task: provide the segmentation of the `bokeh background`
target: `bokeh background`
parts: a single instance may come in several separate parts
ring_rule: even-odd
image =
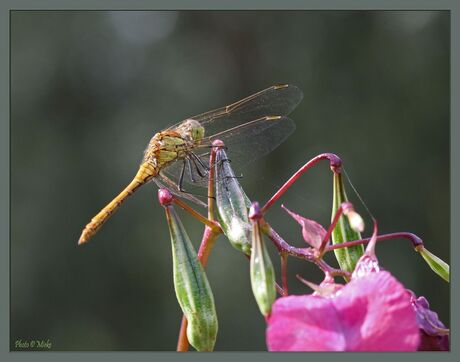
[[[368,11],[257,11],[245,12],[189,11],[185,12],[59,11],[13,11],[11,19],[11,347],[17,339],[50,339],[53,350],[174,350],[181,314],[173,292],[171,251],[168,230],[162,208],[157,204],[155,184],[143,187],[126,202],[89,244],[77,248],[77,240],[84,225],[131,180],[137,169],[144,148],[154,133],[187,117],[230,103],[276,83],[292,83],[304,90],[305,98],[291,116],[297,124],[297,131],[274,152],[243,170],[242,184],[251,199],[263,202],[301,165],[320,152],[333,152],[341,156],[354,184],[379,223],[381,232],[409,231],[421,236],[430,250],[449,263],[450,223],[449,165],[450,25],[449,12]],[[216,245],[207,268],[216,301],[220,329],[215,350],[257,351],[266,349],[264,338],[265,324],[251,295],[248,261],[221,236]],[[450,321],[449,285],[433,274],[407,241],[397,240],[380,243],[377,249],[381,264],[419,295],[425,295],[447,326]],[[289,209],[328,225],[332,198],[332,178],[326,162],[306,174],[281,200]],[[279,233],[296,246],[303,245],[299,226],[281,210],[278,202],[267,217]],[[311,292],[294,278],[296,274],[317,283],[322,275],[307,262],[289,259],[290,291],[295,294]],[[182,212],[182,219],[197,248],[201,238],[202,226]],[[348,195],[370,224],[368,216],[348,186]]]

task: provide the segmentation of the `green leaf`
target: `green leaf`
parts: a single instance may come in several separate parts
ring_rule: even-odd
[[[182,310],[188,321],[187,330],[187,337],[191,345],[198,351],[212,351],[217,337],[218,324],[212,291],[202,265],[198,259],[196,252],[183,226],[181,221],[172,206],[165,207],[170,232],[172,248],[174,285],[176,296]]]
[[[335,249],[334,252],[337,260],[341,269],[349,272],[353,272],[357,262],[364,253],[364,248],[361,244],[357,246]],[[352,228],[348,219],[345,215],[341,215],[338,222],[331,235],[333,244],[338,244],[350,241],[361,239],[361,234]],[[341,173],[334,173],[333,180],[333,199],[332,214],[331,221],[334,217],[341,204],[348,201],[343,182]]]

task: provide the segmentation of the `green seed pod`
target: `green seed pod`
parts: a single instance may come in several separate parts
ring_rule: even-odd
[[[253,226],[252,250],[250,262],[250,273],[252,290],[261,313],[265,316],[269,315],[276,297],[275,274],[272,262],[265,246],[258,222],[261,216],[259,206],[255,202],[251,208],[250,215]]]
[[[248,210],[250,202],[238,181],[231,167],[225,151],[222,147],[216,153],[216,195],[217,217],[224,233],[230,242],[232,246],[241,251],[247,255],[251,255],[251,227],[248,216]]]
[[[361,244],[357,246],[354,246],[345,248],[335,249],[334,252],[341,269],[349,272],[353,272],[359,259],[364,253],[364,248]],[[351,226],[349,220],[345,215],[341,215],[338,222],[333,231],[331,236],[333,244],[337,244],[361,239],[361,235],[359,231],[354,230]],[[331,220],[333,220],[341,204],[348,201],[343,182],[341,173],[334,173],[333,180],[333,198],[332,215]]]
[[[426,262],[435,273],[449,283],[450,275],[450,268],[448,264],[438,257],[429,251],[421,245],[416,247],[416,251],[421,255]]]
[[[188,322],[187,329],[187,337],[191,345],[198,351],[212,351],[217,337],[218,324],[213,295],[208,280],[194,248],[177,214],[172,206],[169,205],[165,207],[171,237],[173,261],[173,267],[174,285],[177,299],[183,312],[186,317]]]

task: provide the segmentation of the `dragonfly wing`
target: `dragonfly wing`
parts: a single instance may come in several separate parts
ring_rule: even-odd
[[[196,120],[204,127],[206,135],[211,135],[234,127],[265,116],[285,116],[292,112],[302,99],[303,95],[302,91],[294,85],[275,85],[245,98],[227,106],[223,107],[188,118]],[[172,129],[178,126],[180,123],[171,127]]]
[[[198,121],[205,129],[205,136],[201,146],[193,150],[194,154],[202,159],[203,164],[208,165],[210,147],[213,140],[220,139],[227,145],[229,156],[236,170],[241,167],[272,151],[294,131],[296,124],[286,116],[296,107],[303,97],[302,90],[292,85],[275,85],[227,106],[195,116],[191,118]],[[161,172],[178,186],[181,179],[183,185],[187,184],[187,191],[196,187],[207,187],[207,177],[200,176],[194,161],[190,158],[185,171],[183,162],[177,161],[164,168]],[[182,123],[169,127],[173,129]]]
[[[194,154],[201,159],[203,163],[209,166],[209,154],[211,150],[212,141],[219,139],[223,141],[227,148],[227,154],[231,162],[232,167],[237,174],[242,167],[269,153],[281,144],[295,129],[295,123],[287,117],[264,117],[249,122],[206,138],[201,146],[193,150]],[[182,180],[184,188],[189,191],[194,191],[199,187],[208,187],[208,176],[200,177],[194,170],[197,168],[191,162],[191,169],[187,167],[183,171],[183,162],[178,161],[169,165],[162,170],[162,174],[166,176],[178,186],[183,172]],[[194,173],[193,182],[190,172]]]
[[[283,142],[295,129],[295,124],[289,117],[264,117],[216,134],[207,138],[205,143],[209,144],[216,139],[221,139],[228,148],[227,153],[231,161],[234,169],[242,167],[271,152]]]

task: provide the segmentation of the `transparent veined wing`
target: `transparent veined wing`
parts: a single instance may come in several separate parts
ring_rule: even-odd
[[[200,206],[205,207],[207,206],[207,195],[201,194],[197,194],[195,195],[191,193],[184,192],[179,190],[179,186],[177,182],[169,177],[175,177],[175,175],[168,174],[168,175],[163,172],[161,172],[157,177],[153,178],[153,180],[159,188],[166,188],[174,194],[178,196],[186,199]],[[200,183],[199,186],[205,185]],[[200,197],[203,199],[201,201]]]
[[[285,84],[283,85],[275,85],[247,97],[231,104],[220,108],[188,118],[196,120],[205,128],[205,135],[209,136],[266,116],[285,116],[292,112],[302,99],[304,94],[297,86]],[[173,129],[184,121],[170,127],[169,129]]]
[[[259,118],[209,136],[204,139],[202,145],[192,151],[197,157],[201,158],[202,162],[208,165],[212,141],[219,139],[223,141],[227,148],[227,154],[232,164],[233,168],[237,174],[244,166],[269,153],[281,144],[295,129],[295,124],[290,118],[283,116],[268,116]],[[189,160],[190,161],[179,160],[164,168],[161,172],[177,184],[180,184],[180,180],[188,185],[206,187],[207,185],[207,177],[201,177],[195,172],[194,176],[191,176],[197,161]]]
[[[227,154],[236,167],[243,167],[248,164],[269,153],[279,146],[295,129],[295,123],[289,118],[285,116],[267,116],[262,118],[256,119],[230,129],[215,134],[204,139],[202,144],[211,144],[214,140],[218,139],[222,140],[228,149]]]

